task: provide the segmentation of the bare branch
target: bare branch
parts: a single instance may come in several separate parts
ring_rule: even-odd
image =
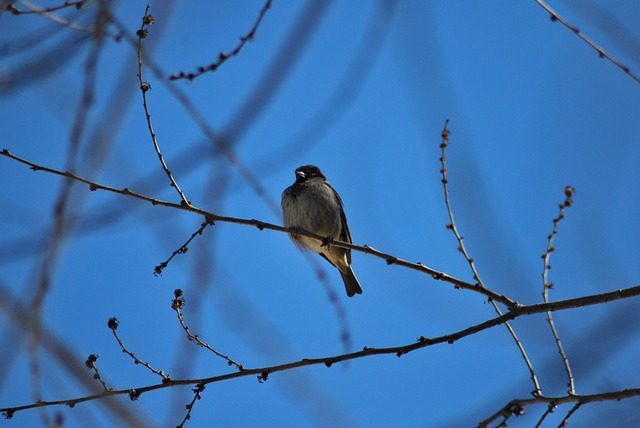
[[[553,244],[556,234],[557,236],[559,223],[564,217],[564,210],[572,206],[575,189],[571,186],[566,186],[564,191],[565,195],[565,201],[559,205],[559,213],[557,217],[553,219],[553,228],[552,232],[548,237],[547,247],[546,252],[542,256],[544,266],[542,275],[543,283],[543,289],[542,296],[545,303],[549,302],[548,295],[548,290],[553,288],[553,284],[548,282],[548,274],[551,267],[549,263],[551,253],[555,251]],[[574,381],[568,358],[567,357],[555,326],[551,312],[547,312],[547,319],[563,362],[568,379],[568,394],[575,394],[575,388]]]
[[[611,55],[589,38],[577,27],[571,24],[550,7],[542,0],[533,0],[549,13],[553,22],[559,22],[570,30],[591,47],[598,52],[599,56],[608,60],[623,71],[638,83],[640,83],[640,77],[631,71],[629,67],[623,64]]]
[[[193,389],[194,397],[190,403],[186,405],[187,412],[183,420],[176,428],[182,428],[188,419],[189,420],[191,416],[191,412],[196,401],[197,400],[201,399],[201,394],[205,388],[205,384],[197,384]]]
[[[201,224],[201,225],[187,240],[184,244],[181,245],[178,249],[173,252],[169,258],[162,262],[154,268],[154,275],[158,276],[162,274],[163,270],[167,267],[170,262],[176,255],[183,254],[187,253],[188,249],[188,244],[197,236],[202,235],[205,228],[209,225],[213,224],[213,221],[210,222],[206,221]]]
[[[171,80],[187,79],[187,80],[191,81],[207,72],[214,72],[230,58],[238,55],[246,43],[254,40],[258,28],[263,18],[267,11],[271,6],[272,0],[267,0],[266,2],[260,11],[257,19],[250,31],[244,36],[240,38],[240,42],[230,53],[220,52],[215,62],[205,66],[199,66],[195,72],[186,72],[182,71],[177,74],[171,74],[169,78]]]
[[[119,321],[114,317],[113,317],[108,320],[108,327],[112,332],[123,352],[129,356],[134,360],[135,364],[139,364],[145,367],[155,374],[159,376],[163,379],[163,383],[169,382],[172,379],[162,371],[157,370],[152,367],[149,363],[142,360],[135,356],[135,354],[128,350],[125,346],[123,342],[117,333],[117,329],[119,325]],[[135,399],[140,395],[138,393]],[[134,398],[132,395],[132,399]]]
[[[89,369],[91,369],[95,372],[93,378],[99,381],[103,387],[105,391],[109,391],[113,388],[108,388],[105,382],[100,375],[99,371],[96,364],[95,364],[99,356],[95,354],[91,354],[87,359],[85,362],[85,366]]]
[[[188,327],[185,323],[181,310],[185,305],[185,301],[182,290],[176,289],[174,292],[174,299],[171,306],[176,313],[179,321],[189,340],[193,340],[200,346],[209,350],[217,356],[226,360],[229,366],[234,366],[241,371],[244,369],[242,365],[236,362],[227,356],[215,350],[209,345],[201,340],[198,335],[193,335]]]
[[[67,8],[72,8],[80,9],[90,0],[71,1],[67,0],[61,5],[43,8],[33,5],[30,2],[23,0],[19,2],[23,4],[29,9],[27,10],[20,10],[12,3],[8,3],[4,8],[8,11],[15,15],[41,14],[48,13],[61,10]]]
[[[132,399],[137,399],[143,393],[155,390],[182,385],[210,384],[248,376],[257,376],[260,381],[265,381],[271,374],[307,366],[322,365],[329,367],[340,362],[378,355],[395,355],[399,357],[412,351],[444,343],[452,344],[461,339],[505,323],[519,317],[523,316],[590,306],[640,296],[640,285],[634,287],[598,294],[547,303],[519,306],[510,310],[503,315],[450,334],[434,338],[419,337],[416,342],[400,346],[377,348],[365,347],[360,351],[327,357],[315,358],[306,358],[297,361],[261,368],[249,369],[205,378],[176,380],[168,378],[161,383],[132,389],[115,390],[78,398],[54,401],[42,401],[22,406],[0,408],[0,412],[10,416],[19,411],[42,407],[64,405],[73,406],[79,403],[112,396],[128,394]],[[582,401],[587,402],[618,400],[640,396],[640,388],[636,388],[591,395],[570,395],[562,397],[554,397],[538,396],[533,398],[512,400],[509,404],[485,421],[479,426],[484,426],[511,408],[513,403],[521,408],[529,404],[553,402],[557,404]]]
[[[10,153],[7,149],[2,149],[0,155],[7,157],[29,166],[33,171],[42,171],[84,183],[88,185],[91,191],[101,190],[126,196],[131,197],[157,205],[195,213],[204,216],[207,222],[214,221],[232,223],[257,227],[260,231],[265,229],[287,233],[294,233],[316,239],[321,242],[326,242],[328,238],[320,236],[304,230],[289,228],[253,219],[246,219],[224,216],[209,212],[191,205],[187,206],[157,199],[135,192],[127,188],[120,189],[100,184],[96,182],[79,176],[70,172],[64,172],[37,164]],[[339,241],[332,241],[331,245],[346,248],[383,259],[389,265],[398,265],[424,273],[436,280],[452,284],[456,287],[476,292],[485,296],[489,299],[503,304],[510,309],[518,307],[519,303],[505,296],[483,287],[464,281],[428,267],[420,262],[413,263],[375,249],[367,245],[360,246]]]
[[[147,82],[143,80],[142,68],[143,64],[142,57],[142,40],[147,37],[148,33],[147,27],[155,22],[154,17],[149,14],[150,4],[148,4],[145,11],[140,29],[135,33],[138,37],[138,47],[137,51],[138,67],[138,72],[139,86],[142,94],[143,102],[143,107],[145,112],[146,120],[153,144],[156,153],[163,169],[170,181],[172,187],[174,187],[178,193],[183,204],[190,205],[190,203],[174,178],[165,161],[159,146],[155,132],[152,124],[147,102],[147,92],[151,89],[151,85]]]
[[[473,274],[473,278],[477,281],[477,285],[482,289],[487,289],[480,277],[475,265],[473,258],[471,258],[463,242],[463,238],[458,231],[454,218],[449,197],[446,162],[445,154],[449,143],[449,136],[451,133],[448,127],[449,120],[446,119],[441,135],[442,140],[440,145],[441,151],[440,161],[442,166],[441,171],[445,202],[450,222],[447,226],[447,229],[452,231],[458,243],[458,250],[462,253],[468,264]],[[541,394],[541,389],[532,365],[522,344],[511,325],[505,321],[505,326],[514,340],[529,371],[534,387],[532,394],[537,395]],[[496,313],[500,316],[504,315],[495,301],[491,299],[491,303]]]

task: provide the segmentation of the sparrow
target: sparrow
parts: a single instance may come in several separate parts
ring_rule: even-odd
[[[281,202],[285,227],[301,229],[327,238],[334,239],[348,243],[352,242],[341,198],[331,186],[319,168],[313,165],[300,166],[295,170],[296,182],[284,190]],[[288,234],[297,247],[318,253],[336,268],[342,277],[349,298],[363,292],[351,266],[351,250],[333,246],[329,243],[320,241],[293,233]]]

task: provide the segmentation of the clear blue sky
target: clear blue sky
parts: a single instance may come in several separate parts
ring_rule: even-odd
[[[439,173],[440,133],[447,118],[452,132],[447,158],[451,202],[459,229],[487,287],[525,304],[541,302],[542,255],[566,184],[576,187],[575,203],[562,220],[551,262],[552,301],[639,285],[640,227],[640,84],[598,54],[534,2],[361,1],[306,2],[274,0],[252,42],[217,70],[192,81],[165,82],[145,67],[150,113],[164,158],[190,200],[197,206],[219,214],[282,224],[268,203],[279,205],[281,191],[293,182],[296,166],[318,164],[342,197],[354,241],[472,282],[472,275],[449,230]],[[55,400],[86,396],[94,382],[82,362],[92,352],[108,385],[119,390],[154,384],[161,380],[123,354],[106,325],[110,316],[120,319],[119,335],[134,354],[177,379],[212,376],[233,371],[224,361],[187,341],[170,306],[174,288],[184,289],[186,322],[205,342],[249,368],[340,354],[347,350],[410,344],[418,338],[446,335],[495,316],[485,298],[361,253],[353,253],[353,265],[365,294],[348,299],[337,272],[315,254],[307,258],[281,233],[225,223],[208,228],[156,278],[152,272],[199,227],[202,217],[75,185],[69,198],[70,231],[55,254],[42,318],[45,330],[68,348],[74,359],[56,357],[49,348],[40,351],[43,399]],[[252,376],[208,385],[186,426],[474,426],[514,398],[527,398],[533,388],[524,363],[505,328],[495,328],[448,345],[433,346],[402,356],[373,356],[327,367],[315,366],[274,374],[263,384]],[[34,162],[63,170],[92,46],[81,34],[39,16],[0,15],[0,147]],[[100,183],[179,203],[161,170],[149,136],[138,88],[135,50],[124,40],[107,39],[98,58],[94,102],[87,112],[76,172]],[[3,157],[0,161],[0,283],[3,302],[31,306],[63,181]],[[553,315],[574,371],[578,394],[640,387],[638,298]],[[143,44],[165,76],[214,62],[220,51],[231,51],[254,23],[264,1],[180,2],[165,0],[150,5],[156,20]],[[550,5],[638,75],[640,72],[640,2],[556,0]],[[0,311],[0,407],[32,403],[28,334]],[[514,322],[546,395],[565,395],[567,380],[544,315],[520,318]],[[147,426],[179,425],[192,394],[188,386],[145,393],[136,404],[121,396],[117,401]],[[584,406],[570,420],[574,426],[640,426],[639,398]],[[258,176],[270,202],[256,193],[238,169],[216,151],[199,125],[170,90],[177,87],[216,133],[225,137],[242,164]],[[49,417],[62,412],[66,427],[127,425],[102,400],[48,409]],[[146,1],[118,2],[113,12],[132,35],[139,28]],[[37,411],[20,412],[1,426],[24,427],[42,423]],[[508,426],[533,426],[546,409],[539,404]],[[337,305],[314,272],[315,265],[324,269]],[[571,408],[565,404],[546,420],[555,427]],[[351,343],[340,340],[345,321]],[[96,5],[89,4],[83,14],[92,15]],[[56,16],[84,16],[64,10]]]

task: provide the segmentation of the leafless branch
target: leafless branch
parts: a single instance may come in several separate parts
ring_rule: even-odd
[[[395,355],[399,357],[416,350],[444,343],[452,344],[461,339],[505,323],[519,317],[543,313],[550,311],[557,311],[608,303],[613,301],[640,296],[640,285],[605,293],[569,299],[548,303],[541,303],[516,307],[508,311],[503,315],[450,334],[433,338],[420,337],[413,343],[392,347],[373,348],[365,346],[361,351],[320,358],[306,358],[296,361],[262,368],[248,369],[205,378],[176,380],[168,377],[162,383],[131,389],[115,390],[99,394],[64,400],[52,401],[43,400],[23,406],[0,408],[0,412],[6,415],[12,415],[16,412],[34,408],[64,405],[73,406],[79,403],[112,396],[128,394],[131,399],[136,399],[145,392],[181,385],[209,384],[249,376],[257,376],[258,380],[265,381],[271,374],[308,366],[321,365],[328,367],[340,362],[379,355]],[[528,399],[512,400],[509,404],[485,421],[481,422],[480,426],[484,426],[510,409],[512,404],[522,407],[532,404],[552,402],[558,404],[581,401],[586,402],[617,400],[640,396],[640,388],[622,390],[591,395],[570,395],[562,397],[553,397],[539,396]]]
[[[53,13],[54,12],[67,8],[73,7],[79,10],[90,0],[78,1],[65,1],[65,3],[61,5],[47,8],[42,8],[33,4],[27,0],[20,0],[19,3],[23,5],[27,10],[20,10],[11,2],[7,2],[3,7],[4,10],[8,11],[14,15],[39,15],[53,22],[75,30],[88,33],[92,33],[99,29],[98,27],[94,26],[85,27]]]
[[[54,6],[43,8],[34,5],[29,2],[24,0],[18,1],[26,6],[29,10],[21,10],[16,7],[14,3],[8,2],[4,7],[5,10],[10,12],[15,15],[41,14],[53,12],[72,7],[78,9],[80,9],[91,0],[68,1],[68,0],[58,6]]]
[[[559,205],[559,213],[557,217],[553,219],[553,230],[548,236],[547,248],[545,252],[542,256],[544,266],[542,275],[543,283],[543,290],[542,294],[544,302],[549,302],[548,295],[548,290],[553,288],[553,284],[548,282],[548,274],[551,267],[549,263],[551,253],[555,251],[553,244],[558,231],[559,222],[564,218],[564,211],[572,205],[575,192],[574,188],[570,186],[566,186],[564,191],[565,195],[565,201]],[[575,388],[574,381],[568,358],[567,357],[555,326],[551,312],[547,312],[547,319],[563,362],[568,379],[568,394],[575,394]]]
[[[179,321],[189,340],[193,340],[200,346],[209,350],[217,356],[226,360],[229,366],[234,366],[241,371],[244,369],[242,365],[236,362],[227,356],[215,350],[209,345],[201,340],[198,335],[192,334],[189,328],[184,321],[184,317],[181,311],[185,304],[185,301],[182,290],[176,289],[174,292],[174,299],[171,306],[176,313]]]
[[[473,258],[471,258],[464,244],[463,239],[457,228],[454,218],[449,197],[446,162],[446,149],[449,143],[449,136],[451,133],[448,127],[449,120],[446,119],[441,135],[442,140],[440,145],[441,151],[441,155],[440,160],[442,169],[441,170],[445,202],[450,222],[447,226],[447,229],[452,231],[458,243],[458,250],[462,253],[468,264],[479,287],[483,289],[487,289],[480,277],[475,265]],[[505,321],[505,326],[515,342],[528,369],[534,386],[533,395],[537,395],[541,394],[541,389],[532,365],[524,348],[515,331],[509,323]],[[494,299],[490,301],[495,311],[500,316],[504,315]]]
[[[178,428],[183,427],[187,420],[190,420],[191,412],[196,401],[197,400],[201,399],[201,394],[205,388],[205,384],[197,384],[193,390],[194,396],[191,402],[185,406],[187,410],[187,414],[185,416],[183,420],[177,427]]]
[[[638,83],[640,83],[640,77],[631,71],[629,67],[623,64],[607,52],[588,37],[577,27],[573,25],[563,18],[542,0],[533,0],[549,13],[553,22],[559,22],[575,34],[592,48],[597,51],[600,57],[608,60],[623,71]]]
[[[185,254],[188,250],[188,246],[191,241],[197,236],[202,235],[205,228],[209,225],[214,223],[209,223],[206,221],[201,224],[201,225],[188,239],[185,243],[181,245],[178,249],[174,251],[168,259],[162,262],[154,268],[154,276],[162,275],[163,270],[167,267],[171,260],[177,255],[181,254]]]
[[[165,161],[157,140],[157,138],[152,124],[147,101],[147,92],[151,89],[151,85],[143,79],[142,41],[147,37],[148,33],[147,27],[155,22],[153,15],[149,15],[150,4],[148,4],[145,11],[140,29],[135,33],[138,37],[138,48],[137,52],[138,66],[138,72],[139,86],[142,94],[143,102],[143,106],[148,127],[154,147],[156,153],[163,169],[170,181],[171,185],[178,193],[183,204],[190,205],[190,203],[174,178]]]
[[[123,352],[129,356],[134,360],[135,364],[139,364],[145,367],[155,374],[161,377],[164,383],[171,381],[171,378],[162,371],[157,370],[152,367],[149,363],[142,360],[135,356],[135,354],[128,350],[119,336],[117,332],[117,329],[119,325],[119,321],[115,318],[110,318],[108,322],[108,327],[112,332]]]
[[[254,40],[258,28],[263,18],[267,11],[271,6],[272,0],[267,0],[259,13],[258,17],[250,31],[245,36],[241,37],[238,45],[229,53],[221,52],[219,53],[216,61],[206,66],[199,66],[195,72],[186,72],[182,71],[177,74],[171,74],[169,78],[171,80],[187,79],[187,80],[191,81],[207,72],[214,72],[230,58],[238,55],[246,43]]]
[[[113,388],[108,388],[105,382],[100,375],[97,365],[95,364],[99,356],[95,354],[91,354],[87,359],[85,362],[85,366],[89,369],[92,369],[94,372],[93,378],[99,381],[103,387],[104,391],[108,391],[112,389]]]
[[[504,418],[504,423],[512,416],[521,416],[525,414],[525,407],[537,404],[545,404],[554,408],[563,404],[572,403],[576,404],[567,414],[560,426],[564,426],[568,420],[578,408],[587,403],[591,403],[609,401],[617,401],[640,396],[640,388],[631,388],[627,389],[587,395],[571,394],[557,397],[545,396],[541,396],[525,399],[514,399],[502,408],[488,418],[482,421],[478,424],[478,428],[483,428],[488,427],[491,422],[501,417]]]
[[[127,188],[119,189],[97,183],[69,172],[64,172],[28,161],[13,154],[4,148],[0,153],[1,155],[27,165],[34,171],[42,171],[84,183],[88,185],[91,191],[101,190],[126,196],[131,197],[157,205],[195,213],[204,216],[207,222],[224,222],[257,227],[260,231],[264,229],[287,233],[293,233],[326,242],[327,238],[299,229],[288,228],[254,219],[246,219],[224,216],[209,212],[191,205],[187,206],[157,199],[135,192]],[[520,305],[506,296],[475,284],[464,281],[428,267],[420,262],[414,263],[380,251],[368,245],[360,246],[339,241],[334,241],[330,244],[343,248],[346,248],[383,259],[389,265],[397,265],[424,273],[436,280],[446,282],[460,288],[472,291],[485,296],[489,299],[503,304],[509,308],[514,308]]]

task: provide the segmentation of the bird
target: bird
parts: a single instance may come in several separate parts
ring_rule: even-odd
[[[304,230],[324,237],[348,243],[352,243],[351,235],[349,230],[342,200],[339,195],[331,186],[319,167],[312,165],[299,166],[295,171],[296,181],[283,191],[281,202],[285,227]],[[294,232],[289,232],[290,238],[298,248],[316,252],[338,269],[349,297],[362,293],[362,289],[351,266],[351,250],[331,245],[331,242],[323,242],[304,236],[299,235]]]

